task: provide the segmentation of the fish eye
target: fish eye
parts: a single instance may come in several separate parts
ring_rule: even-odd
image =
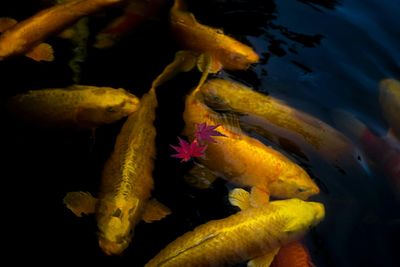
[[[112,113],[117,112],[117,109],[113,107],[107,107],[106,110],[107,112]]]
[[[298,188],[297,191],[301,193],[307,191],[305,188]]]
[[[121,215],[121,209],[117,208],[113,213],[112,216],[114,217],[118,217],[118,219]]]

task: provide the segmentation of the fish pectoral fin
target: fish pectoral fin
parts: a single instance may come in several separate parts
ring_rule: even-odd
[[[152,86],[154,89],[161,85],[165,82],[171,79],[181,72],[187,72],[194,68],[196,64],[197,58],[197,54],[194,52],[185,50],[181,50],[176,53],[173,61],[165,67],[161,74],[157,76],[157,78],[153,81]]]
[[[202,72],[202,75],[198,84],[196,88],[196,90],[200,88],[205,82],[207,78],[210,73],[216,73],[221,70],[222,66],[218,60],[217,60],[211,55],[207,53],[203,53],[199,55],[197,62],[197,67],[200,72]]]
[[[200,164],[196,163],[193,168],[189,170],[189,171],[184,177],[185,181],[190,185],[197,188],[201,189],[205,189],[209,188],[214,181],[215,181],[218,176],[217,174],[211,171],[211,170]]]
[[[171,213],[171,210],[167,207],[156,200],[152,199],[147,202],[147,203],[144,209],[144,214],[143,212],[142,218],[146,223],[150,223],[154,221],[160,220]]]
[[[267,189],[262,189],[257,187],[253,187],[251,188],[250,199],[250,205],[253,207],[258,207],[267,205],[269,202],[269,193]]]
[[[86,192],[82,192],[80,191],[78,192],[68,192],[65,197],[64,196],[63,202],[76,216],[81,217],[83,213],[88,215],[89,214],[95,213],[98,200],[98,199],[93,197],[90,193]]]
[[[3,17],[1,18],[0,19],[0,32],[3,32],[7,30],[12,27],[18,23],[15,19],[7,17]]]
[[[211,113],[213,114],[209,114],[209,118],[215,125],[222,124],[224,128],[225,128],[232,132],[233,133],[237,134],[237,138],[241,138],[239,136],[245,135],[245,134],[241,128],[238,116],[236,114],[232,113],[223,113],[217,114]],[[231,136],[231,138],[235,138],[235,136]]]
[[[248,262],[247,266],[250,267],[266,267],[270,266],[274,258],[279,251],[280,248],[278,247],[271,252],[264,254],[263,255],[253,259]]]
[[[36,61],[53,61],[54,59],[54,51],[51,45],[50,45],[46,43],[42,43],[38,45],[24,55]]]
[[[239,188],[234,188],[236,189],[231,190],[229,194],[229,200],[232,205],[235,206],[239,207],[242,211],[251,207],[250,199],[250,195],[249,192],[243,189]]]

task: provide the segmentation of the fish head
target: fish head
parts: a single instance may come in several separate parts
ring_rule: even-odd
[[[92,125],[99,125],[112,123],[124,117],[129,115],[137,110],[139,106],[139,100],[135,95],[131,94],[123,89],[104,88],[104,90],[97,90],[93,91],[94,96],[95,97],[91,98],[92,103],[88,104],[88,108],[83,108],[79,110],[77,115],[77,119],[80,123]]]
[[[269,184],[269,189],[272,196],[283,199],[290,198],[308,199],[310,196],[318,194],[320,191],[319,187],[315,183],[307,173],[306,171],[299,166],[294,166],[293,168],[289,168],[284,172],[275,180]]]
[[[99,247],[108,255],[119,255],[127,248],[133,235],[134,227],[140,219],[142,205],[140,200],[136,198],[137,199],[126,200],[122,200],[118,202],[103,199],[100,204],[97,216],[97,221],[99,232]]]
[[[249,68],[251,64],[257,63],[259,60],[259,55],[250,47],[246,45],[235,40],[230,40],[225,43],[225,49],[222,49],[221,54],[216,58],[219,58],[224,68],[231,70],[245,70]]]
[[[280,218],[285,218],[286,223],[283,231],[289,238],[293,240],[298,239],[302,235],[307,232],[310,228],[315,226],[323,220],[325,216],[325,209],[323,204],[318,202],[305,201],[295,198],[291,199],[276,201],[272,201],[269,205],[273,205],[273,209],[278,213]]]

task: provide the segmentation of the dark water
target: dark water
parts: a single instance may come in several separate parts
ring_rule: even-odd
[[[181,234],[206,221],[225,217],[237,211],[227,201],[228,188],[221,179],[208,190],[198,190],[187,186],[181,178],[188,167],[169,157],[172,152],[168,145],[175,142],[183,126],[182,113],[184,96],[200,76],[194,71],[178,77],[164,86],[159,92],[159,106],[156,124],[158,133],[157,142],[158,153],[154,171],[155,187],[153,196],[172,209],[173,214],[161,221],[150,224],[141,223],[136,227],[134,239],[122,257],[105,257],[98,248],[95,219],[91,216],[77,218],[63,206],[62,199],[67,191],[82,191],[97,192],[103,163],[111,151],[123,121],[97,129],[94,141],[89,132],[70,130],[48,130],[26,127],[5,116],[3,127],[3,198],[2,233],[6,253],[14,261],[27,260],[32,263],[105,264],[112,266],[142,266],[162,248]],[[244,72],[231,72],[221,74],[251,86],[260,91],[284,100],[293,107],[306,112],[335,127],[332,110],[340,108],[354,113],[378,134],[385,134],[389,126],[382,116],[378,98],[378,81],[388,77],[400,79],[400,24],[397,16],[400,12],[400,4],[394,0],[336,1],[322,0],[274,1],[214,0],[210,1],[192,1],[189,6],[200,22],[222,28],[236,38],[252,45],[261,56],[261,63]],[[296,158],[318,183],[323,192],[312,199],[326,204],[326,219],[306,236],[306,243],[316,266],[400,266],[398,243],[400,235],[400,205],[393,188],[383,171],[366,167],[364,159],[338,164],[325,161],[316,155],[309,155],[309,161]],[[97,50],[89,48],[87,61],[83,63],[80,83],[101,86],[124,87],[139,96],[148,90],[152,80],[172,59],[178,48],[169,34],[165,14],[156,19],[150,20],[110,50]],[[52,63],[38,63],[22,57],[0,62],[2,101],[14,94],[34,89],[65,86],[72,83],[72,73],[68,66],[74,48],[68,41],[53,37],[48,40],[56,49],[56,61]],[[11,16],[20,20],[32,14],[41,7],[35,1],[1,1],[0,16]],[[89,20],[93,34],[119,10],[112,9]],[[92,33],[88,44],[94,43]]]

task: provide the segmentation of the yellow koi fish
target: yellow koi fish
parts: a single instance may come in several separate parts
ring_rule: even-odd
[[[101,87],[78,85],[74,85],[66,88],[55,88],[30,91],[26,93],[14,96],[8,101],[7,106],[8,110],[18,118],[31,123],[43,126],[94,128],[101,125],[114,122],[136,111],[139,106],[139,99],[122,88],[118,89],[107,87]]]
[[[383,114],[384,117],[389,124],[394,135],[400,140],[400,120],[399,116],[400,110],[400,81],[393,79],[385,79],[380,82],[380,92],[379,99]]]
[[[135,225],[142,219],[147,222],[161,219],[170,213],[168,209],[156,201],[150,198],[153,187],[153,181],[152,174],[155,155],[155,140],[156,132],[153,124],[157,102],[155,90],[151,90],[141,98],[141,104],[138,110],[127,118],[117,138],[113,153],[107,161],[103,170],[101,187],[98,199],[93,198],[89,193],[79,192],[68,193],[64,199],[64,203],[79,217],[82,213],[96,213],[99,232],[99,245],[104,252],[109,255],[120,254],[129,244],[133,235]]]
[[[231,81],[219,79],[215,79],[208,82],[202,86],[201,91],[207,104],[216,108],[235,112],[243,114],[241,121],[252,130],[273,140],[274,138],[280,140],[280,137],[284,137],[296,144],[310,146],[327,159],[335,161],[346,155],[351,155],[355,148],[351,141],[347,139],[344,135],[327,124],[315,118],[308,114],[295,109],[289,106],[282,101],[255,91],[248,87],[239,83]]]
[[[170,21],[172,31],[184,49],[193,51],[199,53],[199,60],[197,64],[198,69],[203,72],[203,76],[201,82],[205,82],[208,73],[215,73],[224,68],[228,70],[246,70],[250,65],[259,61],[259,56],[252,48],[223,33],[221,29],[213,28],[202,24],[197,21],[193,14],[185,10],[185,6],[182,0],[175,0],[174,4],[170,12]]]
[[[269,266],[280,246],[295,240],[306,234],[309,229],[319,223],[325,216],[324,206],[320,203],[314,202],[307,202],[297,199],[273,201],[268,205],[257,207],[243,207],[242,211],[223,219],[210,221],[179,237],[168,245],[146,264],[145,267],[162,266],[229,266],[249,260],[248,266]],[[242,200],[231,194],[231,200],[236,205],[241,205]],[[244,194],[236,194],[235,190],[245,191],[241,189],[234,189],[234,195],[246,195]]]
[[[205,123],[208,125],[219,125],[218,131],[225,136],[214,136],[216,143],[208,143],[204,157],[199,158],[200,163],[216,174],[240,186],[247,186],[252,187],[252,193],[255,203],[268,201],[268,197],[270,194],[275,197],[284,198],[299,197],[297,198],[306,199],[310,196],[319,193],[319,188],[301,167],[279,152],[257,140],[248,136],[239,130],[234,123],[230,126],[228,121],[205,105],[200,91],[197,89],[187,96],[185,110],[183,115],[185,123],[185,133],[189,138],[194,139],[195,129],[197,124]]]
[[[53,61],[53,51],[50,45],[41,42],[51,35],[61,31],[75,22],[80,18],[89,15],[106,7],[120,3],[123,0],[76,0],[74,1],[68,1],[43,10],[23,21],[18,23],[10,18],[0,19],[0,31],[5,31],[0,37],[0,60],[16,55],[25,54],[29,57],[35,60],[40,60]]]

